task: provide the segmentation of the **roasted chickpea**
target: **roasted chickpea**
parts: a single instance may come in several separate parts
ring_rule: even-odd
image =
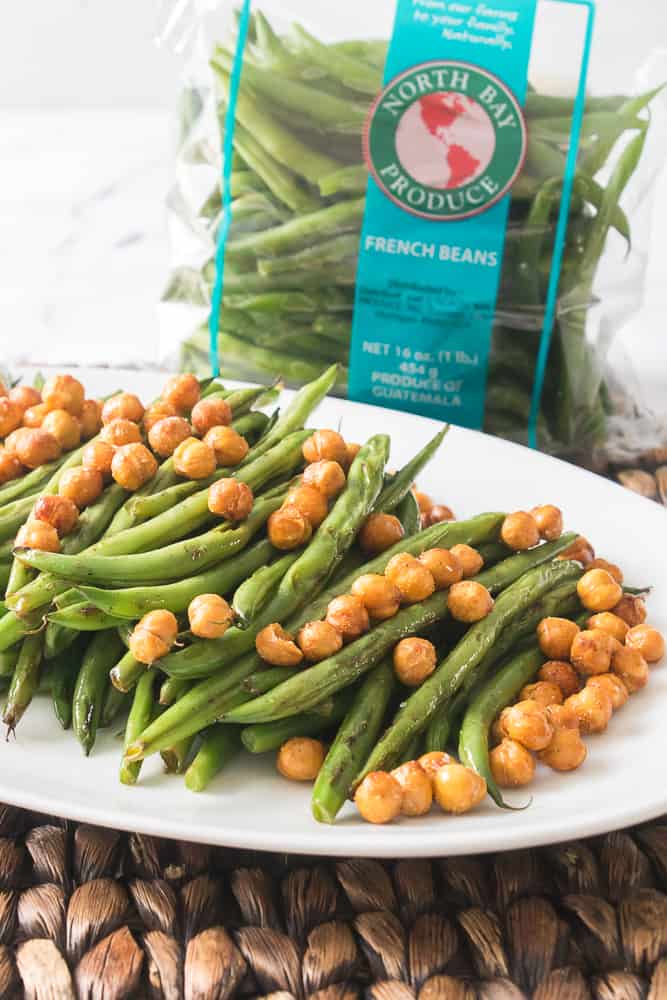
[[[391,776],[397,781],[402,790],[401,815],[412,817],[420,816],[429,812],[433,798],[433,788],[431,779],[416,761],[409,761],[391,771]]]
[[[286,500],[286,504],[297,507],[309,521],[314,530],[325,520],[328,513],[328,503],[326,497],[314,487],[302,484],[289,491]]]
[[[144,406],[136,395],[125,392],[121,392],[105,401],[103,405],[101,415],[103,424],[106,425],[117,419],[125,419],[137,423],[141,421],[144,415]]]
[[[4,441],[4,450],[16,457],[18,444],[19,440],[29,434],[33,428],[20,427],[8,434]]]
[[[408,637],[399,641],[394,648],[393,659],[394,673],[399,681],[409,687],[417,687],[434,672],[437,661],[435,646],[428,640],[417,637]]]
[[[647,663],[655,663],[660,661],[664,655],[665,647],[664,637],[658,630],[645,624],[641,624],[629,629],[625,638],[626,646],[638,650]]]
[[[189,436],[179,444],[173,453],[174,469],[180,475],[191,480],[206,479],[214,473],[216,466],[216,456],[212,447],[208,443]]]
[[[348,470],[354,460],[361,449],[361,445],[357,443],[346,443],[346,460],[343,467]]]
[[[628,690],[621,678],[612,673],[591,676],[588,680],[586,686],[606,691],[612,702],[612,706],[613,710],[617,710],[625,704],[629,696]]]
[[[85,441],[90,439],[98,433],[102,425],[101,412],[101,405],[97,400],[91,399],[85,399],[80,417],[79,416],[80,425],[81,439]]]
[[[279,623],[272,623],[263,628],[258,634],[255,641],[257,653],[267,662],[276,666],[295,667],[303,660],[303,654],[294,641],[291,635],[283,629]]]
[[[232,410],[230,405],[225,399],[213,398],[205,398],[196,403],[192,410],[190,418],[193,428],[199,435],[204,436],[212,427],[230,425],[232,421]]]
[[[178,412],[173,405],[162,400],[159,400],[146,409],[143,419],[143,425],[146,433],[149,433],[154,424],[165,418],[177,416]]]
[[[285,504],[271,514],[267,523],[267,533],[272,545],[276,548],[287,551],[294,549],[307,542],[312,534],[312,527],[310,522],[296,506]]]
[[[531,753],[521,744],[514,740],[505,737],[499,745],[492,749],[489,756],[490,767],[494,779],[499,786],[505,788],[511,788],[524,786],[532,781],[535,773],[535,760]]]
[[[640,597],[628,594],[624,594],[620,601],[615,607],[611,609],[613,613],[627,623],[630,628],[643,623],[646,621],[646,608],[644,600]]]
[[[618,646],[614,651],[611,662],[611,668],[614,674],[621,678],[629,693],[633,694],[642,688],[648,683],[649,675],[648,664],[638,649],[628,646]]]
[[[253,507],[254,498],[251,488],[245,483],[230,477],[221,479],[210,486],[208,493],[208,507],[211,512],[233,522],[237,522],[247,518]]]
[[[365,821],[377,824],[383,824],[391,821],[400,814],[403,796],[403,791],[400,783],[395,777],[385,771],[376,771],[367,774],[357,788],[355,793],[354,800],[360,814]]]
[[[430,496],[420,491],[413,487],[412,492],[414,496],[421,514],[427,514],[432,510],[434,503]]]
[[[384,513],[374,513],[369,516],[364,523],[359,534],[359,545],[366,554],[379,554],[390,548],[404,537],[404,529],[399,519],[393,515]]]
[[[563,704],[553,704],[546,707],[546,713],[548,720],[555,730],[559,728],[573,728],[579,731],[579,721],[572,707],[568,704],[569,698]]]
[[[416,603],[429,597],[435,591],[435,580],[426,565],[413,556],[407,553],[399,553],[391,558],[385,568],[385,576],[398,588],[403,603],[408,604]]]
[[[538,674],[538,678],[542,681],[557,685],[564,699],[575,693],[580,689],[580,684],[578,676],[576,672],[570,663],[558,660],[548,660],[542,666]]]
[[[23,467],[15,454],[11,451],[5,448],[0,448],[0,485],[11,481],[21,476],[23,472]]]
[[[625,621],[616,615],[610,612],[601,612],[592,616],[587,620],[586,625],[587,629],[598,629],[609,634],[620,643],[624,643],[629,627]]]
[[[486,617],[492,611],[494,604],[493,598],[486,587],[472,580],[464,580],[450,587],[448,598],[448,606],[450,613],[455,620],[467,623],[474,623]]]
[[[73,417],[67,410],[52,410],[46,415],[42,424],[42,430],[52,434],[58,442],[62,450],[68,451],[73,449],[79,445],[81,438],[81,429],[77,418]]]
[[[368,630],[370,626],[368,611],[360,598],[352,594],[344,594],[333,599],[328,605],[326,617],[326,621],[340,633],[344,641],[353,641]]]
[[[200,398],[200,384],[193,374],[187,373],[170,377],[165,384],[162,394],[162,400],[167,403],[173,405],[179,414],[190,412]]]
[[[417,558],[428,570],[434,578],[436,590],[445,589],[463,578],[464,573],[461,563],[453,551],[442,548],[434,548],[424,552]]]
[[[539,761],[556,771],[565,772],[577,769],[585,761],[587,754],[587,749],[585,744],[576,728],[556,728],[552,739],[549,745],[537,754]]]
[[[579,580],[577,584],[577,592],[584,607],[594,612],[608,611],[618,603],[622,596],[622,588],[611,575],[605,569],[589,569]]]
[[[192,435],[190,424],[182,417],[175,416],[163,418],[153,423],[148,434],[148,440],[151,448],[158,455],[165,458],[172,455],[178,446]]]
[[[41,403],[28,408],[23,414],[23,426],[27,428],[40,428],[46,415],[49,411],[45,403]]]
[[[50,433],[40,428],[28,430],[17,439],[16,446],[16,454],[20,462],[29,469],[34,469],[59,457],[61,453],[61,448],[56,438]]]
[[[566,700],[565,706],[574,716],[577,720],[582,733],[597,733],[605,730],[611,718],[613,709],[612,699],[608,691],[602,688],[591,687],[587,685],[579,692]]]
[[[423,527],[427,527],[439,523],[456,520],[455,515],[449,506],[438,504],[433,504],[427,514],[423,515]]]
[[[8,391],[4,381],[0,380],[0,396],[6,396],[8,395]]]
[[[234,620],[234,612],[226,600],[217,594],[211,593],[199,595],[192,599],[188,607],[188,617],[190,629],[194,635],[207,639],[217,639],[222,637]]]
[[[0,397],[0,437],[4,438],[20,426],[23,418],[23,412],[18,404],[12,400],[7,395]]]
[[[540,537],[538,526],[533,515],[524,511],[518,511],[508,515],[504,520],[501,529],[501,540],[511,549],[517,551],[526,550],[538,544]]]
[[[537,626],[537,637],[540,648],[544,655],[553,660],[569,660],[573,640],[579,632],[579,628],[576,623],[568,619],[556,617],[544,617]]]
[[[339,495],[345,487],[346,477],[342,466],[338,462],[320,461],[308,465],[304,471],[302,479],[304,484],[313,486],[321,492],[327,498],[332,499]]]
[[[79,517],[79,511],[75,504],[68,498],[58,495],[51,495],[47,494],[39,498],[36,503],[31,516],[36,519],[47,523],[54,527],[61,538],[71,533],[77,525]]]
[[[115,448],[107,442],[97,440],[90,442],[85,446],[82,452],[82,466],[87,469],[99,472],[103,477],[108,478],[111,476],[111,465],[115,452]]]
[[[333,461],[344,467],[347,463],[347,447],[344,439],[340,434],[332,430],[325,429],[317,431],[306,440],[302,449],[303,456],[306,462],[311,463],[322,461]]]
[[[556,540],[561,536],[563,529],[563,518],[561,510],[557,507],[550,504],[534,507],[530,512],[536,523],[540,537],[546,540]]]
[[[613,651],[617,645],[616,641],[609,633],[596,629],[580,631],[575,637],[572,644],[570,657],[573,665],[581,674],[588,675],[604,673],[609,671]]]
[[[50,552],[58,552],[60,548],[60,541],[55,527],[43,520],[30,519],[19,529],[14,543],[17,548],[25,547]]]
[[[550,705],[555,704],[561,704],[563,701],[563,694],[559,686],[553,682],[540,680],[526,685],[521,690],[519,697],[520,701],[532,700],[545,708]]]
[[[10,400],[18,406],[22,414],[31,407],[38,405],[42,402],[41,392],[30,386],[19,385],[11,389],[8,394]]]
[[[335,654],[342,648],[343,642],[342,636],[328,621],[314,621],[305,624],[299,631],[297,635],[297,643],[308,662],[318,662]]]
[[[178,624],[176,618],[172,612],[165,610],[155,610],[144,615],[135,627],[129,639],[130,652],[141,663],[150,664],[166,655],[174,645],[178,632]]]
[[[230,426],[214,426],[205,434],[204,443],[210,447],[214,452],[217,465],[221,467],[233,467],[239,464],[247,456],[249,449],[249,445],[246,439]]]
[[[385,576],[378,574],[363,574],[354,581],[350,592],[363,602],[371,618],[377,621],[385,620],[394,616],[398,611],[401,600],[401,594],[397,587]]]
[[[451,548],[451,553],[458,561],[462,568],[464,579],[472,577],[481,571],[484,564],[484,560],[480,553],[472,547],[466,544],[456,544]]]
[[[101,472],[81,466],[66,470],[61,476],[58,488],[59,494],[71,500],[80,510],[92,503],[102,494],[104,484]]]
[[[316,778],[323,763],[326,753],[324,745],[321,741],[306,737],[292,737],[281,746],[277,755],[276,764],[278,770],[283,777],[295,781],[312,781]]]
[[[518,742],[530,750],[537,751],[547,746],[553,734],[553,728],[549,722],[544,707],[533,700],[518,701],[515,705],[505,708],[501,713],[500,718],[501,728],[505,735]]]
[[[594,558],[587,568],[590,570],[597,569],[601,569],[607,571],[617,583],[622,584],[623,582],[623,573],[619,566],[608,561],[608,560],[601,558]]]
[[[584,536],[578,536],[571,544],[556,557],[558,559],[572,560],[580,562],[584,567],[588,567],[595,557],[594,549]]]
[[[110,444],[115,447],[119,447],[130,444],[141,442],[141,434],[139,426],[135,422],[122,418],[117,418],[103,426],[99,436],[100,440]]]
[[[449,754],[443,751],[431,751],[422,755],[417,762],[433,783],[435,775],[439,769],[448,764],[456,763],[455,758]]]
[[[456,814],[461,814],[469,811],[482,801],[486,794],[487,789],[484,778],[460,764],[455,763],[445,765],[436,772],[434,780],[434,793],[436,801],[445,812]]]
[[[83,385],[75,378],[69,375],[58,375],[47,380],[42,389],[42,400],[48,411],[58,409],[65,409],[74,416],[80,416],[83,408],[85,394]]]
[[[157,472],[158,464],[154,456],[142,443],[131,443],[116,449],[111,466],[112,477],[124,490],[134,491],[140,488],[153,478]]]

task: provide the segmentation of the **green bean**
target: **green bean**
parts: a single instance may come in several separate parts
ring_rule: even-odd
[[[67,729],[71,726],[72,712],[72,703],[75,685],[85,647],[85,640],[80,640],[53,660],[53,666],[51,684],[51,694],[55,716],[63,729]]]
[[[5,677],[11,677],[14,673],[15,668],[18,661],[20,650],[20,642],[5,650],[0,653],[0,676]]]
[[[22,644],[10,686],[3,716],[3,722],[8,728],[8,732],[13,732],[18,724],[37,690],[39,684],[43,649],[43,636],[40,632],[26,636]]]
[[[290,37],[291,48],[296,56],[306,58],[322,68],[331,78],[338,79],[346,86],[364,95],[375,98],[381,86],[381,72],[375,67],[369,67],[355,57],[347,55],[345,51],[327,46],[311,35],[299,24],[294,23],[291,28]]]
[[[169,706],[182,697],[191,686],[190,682],[169,677],[166,677],[162,683],[159,690],[158,702],[160,706]]]
[[[191,755],[194,737],[190,736],[183,739],[177,742],[170,747],[162,750],[161,755],[167,773],[183,773],[187,768]]]
[[[346,258],[355,258],[358,252],[359,236],[353,233],[345,233],[341,235],[336,235],[299,250],[276,257],[263,257],[259,260],[257,265],[259,273],[265,276],[293,272],[303,267],[307,269],[314,264],[318,266],[334,263]]]
[[[368,171],[364,165],[353,164],[339,169],[321,178],[318,185],[320,193],[323,197],[329,197],[340,194],[365,194],[368,182]]]
[[[455,727],[465,711],[469,692],[460,690],[451,700],[440,707],[431,719],[424,735],[424,752],[445,751],[449,745]]]
[[[242,627],[246,627],[257,617],[268,600],[273,594],[285,574],[301,553],[297,550],[287,553],[268,565],[262,565],[251,575],[246,577],[234,593],[232,604],[237,617]]]
[[[254,754],[260,754],[277,749],[291,737],[305,737],[319,735],[331,729],[334,724],[341,721],[346,715],[352,700],[352,693],[344,691],[335,697],[328,713],[324,714],[315,711],[302,713],[280,721],[248,726],[241,731],[241,739],[245,749]]]
[[[304,243],[309,240],[314,232],[320,237],[338,235],[346,232],[358,230],[363,215],[365,198],[357,198],[338,202],[333,205],[300,216],[267,230],[251,234],[228,243],[227,252],[232,260],[236,257],[251,254],[273,255],[299,250]]]
[[[292,676],[293,672],[293,668],[281,667],[273,667],[264,669],[245,677],[240,686],[243,691],[248,694],[249,698],[256,696],[270,690],[278,684]]]
[[[395,509],[395,514],[403,527],[404,535],[408,537],[413,536],[420,532],[421,528],[421,513],[415,495],[410,489]]]
[[[48,622],[44,634],[44,656],[45,660],[49,661],[65,652],[70,648],[77,638],[77,632],[69,628],[65,627],[53,622]]]
[[[218,725],[214,725],[204,733],[203,739],[198,751],[189,766],[185,774],[185,784],[190,791],[201,792],[205,790],[213,779],[240,750],[240,742],[238,732],[234,727]]]
[[[126,693],[131,690],[143,673],[148,669],[147,665],[138,661],[129,650],[126,650],[116,664],[110,671],[110,678],[113,686],[123,693]]]
[[[153,670],[147,670],[138,681],[135,688],[132,703],[126,724],[124,738],[124,750],[136,739],[149,723],[153,712],[153,693],[157,672]],[[142,764],[141,760],[131,762],[122,757],[119,776],[122,783],[128,785],[133,785],[137,782]]]
[[[90,753],[95,741],[97,731],[100,721],[108,679],[109,671],[122,652],[122,645],[114,630],[95,634],[86,651],[77,678],[74,692],[72,720],[73,728],[86,756]]]
[[[11,502],[39,492],[39,488],[46,483],[67,459],[67,454],[62,454],[57,460],[40,466],[18,479],[11,481],[0,487],[0,507],[4,508]]]
[[[111,684],[107,682],[103,703],[101,717],[99,723],[99,728],[108,728],[125,709],[130,705],[131,701],[127,692],[121,692]]]
[[[449,425],[446,425],[397,473],[392,477],[384,487],[376,503],[376,510],[389,513],[394,510],[410,490],[417,476],[437,452],[449,429]]]
[[[81,601],[65,608],[48,614],[47,618],[49,622],[73,631],[100,631],[115,627],[118,623],[117,618],[106,613],[93,604],[86,601]]]

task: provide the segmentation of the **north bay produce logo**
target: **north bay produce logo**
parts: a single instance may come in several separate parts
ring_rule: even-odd
[[[369,170],[383,192],[408,213],[439,221],[462,219],[482,212],[498,201],[509,189],[521,170],[526,152],[526,127],[521,108],[512,92],[495,76],[476,66],[456,61],[439,60],[415,66],[393,79],[385,88],[371,107],[364,132],[364,155]]]

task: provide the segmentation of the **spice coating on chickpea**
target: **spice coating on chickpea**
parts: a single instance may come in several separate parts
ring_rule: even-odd
[[[28,430],[26,434],[21,435],[17,440],[16,447],[16,454],[20,462],[29,469],[34,469],[59,457],[61,453],[61,448],[56,438],[50,433],[40,428]]]
[[[621,678],[630,694],[637,692],[648,683],[649,675],[648,664],[638,649],[627,646],[618,646],[614,652],[611,661],[611,668],[614,673]]]
[[[249,445],[246,439],[230,426],[215,426],[208,431],[203,440],[213,451],[217,465],[221,467],[232,467],[237,465],[247,456],[249,449]]]
[[[302,478],[304,484],[313,486],[329,499],[333,499],[341,493],[346,483],[346,477],[342,466],[338,462],[320,461],[308,465],[304,471]]]
[[[452,547],[451,552],[452,556],[457,559],[462,569],[463,578],[466,579],[474,576],[481,571],[484,565],[484,560],[480,553],[471,546],[464,544],[457,544]]]
[[[619,566],[603,558],[596,558],[592,560],[592,561],[587,568],[590,570],[595,569],[602,569],[607,571],[619,584],[623,584],[623,573]]]
[[[337,653],[343,646],[343,636],[327,621],[314,621],[304,624],[297,634],[297,644],[309,662],[319,662]]]
[[[102,408],[101,416],[103,425],[107,425],[112,421],[119,418],[127,419],[136,423],[140,422],[144,415],[145,410],[143,405],[137,396],[131,393],[122,392],[105,401]]]
[[[28,408],[23,414],[23,426],[27,428],[37,428],[41,427],[43,421],[49,410],[45,403],[41,403]]]
[[[536,764],[533,756],[524,746],[512,739],[504,738],[496,747],[491,750],[489,757],[490,768],[495,781],[500,787],[507,788],[521,787],[531,782],[534,777]]]
[[[459,560],[452,550],[441,548],[436,548],[425,551],[417,559],[426,567],[433,577],[437,591],[445,589],[463,578],[464,574],[463,568]]]
[[[592,562],[595,557],[594,549],[588,540],[583,536],[578,536],[571,544],[555,558],[560,559],[578,561],[585,568]]]
[[[79,511],[75,504],[68,498],[58,495],[46,495],[37,500],[31,516],[38,520],[44,521],[54,527],[59,537],[63,537],[71,533],[77,525],[79,517]]]
[[[433,787],[431,779],[421,767],[417,761],[408,761],[390,772],[392,777],[398,782],[402,790],[401,815],[412,817],[424,815],[430,811],[433,798]]]
[[[515,740],[530,750],[537,751],[547,746],[553,734],[553,728],[550,724],[544,707],[536,702],[531,700],[517,702],[502,711],[500,716],[501,728],[505,735]]]
[[[268,625],[259,632],[255,641],[257,653],[267,662],[273,665],[290,667],[297,666],[303,658],[303,654],[294,641],[291,635],[287,632],[277,622]]]
[[[493,608],[494,602],[490,593],[483,585],[471,580],[464,580],[450,587],[448,598],[448,606],[450,613],[455,620],[467,623],[478,622],[487,616]]]
[[[189,436],[177,446],[173,453],[174,470],[180,475],[191,480],[206,479],[214,473],[216,466],[216,456],[214,450],[205,442]]]
[[[601,689],[607,693],[611,699],[614,712],[622,707],[627,701],[629,696],[629,692],[621,678],[611,672],[606,674],[594,675],[588,679],[586,686],[594,688]]]
[[[77,467],[66,470],[61,476],[58,488],[59,494],[71,500],[80,510],[92,503],[101,495],[104,485],[101,473],[92,469],[81,467]]]
[[[325,748],[321,741],[306,737],[293,737],[285,742],[280,748],[276,760],[276,765],[279,772],[285,778],[295,781],[312,781],[316,778],[323,763],[326,753]]]
[[[391,558],[387,564],[384,575],[398,588],[403,603],[408,604],[416,603],[426,599],[435,591],[435,581],[433,576],[425,565],[409,553],[399,553]]]
[[[645,623],[647,614],[645,602],[642,598],[634,595],[624,594],[620,601],[615,607],[611,609],[613,613],[622,619],[631,628],[637,625]]]
[[[327,608],[326,621],[341,634],[345,642],[353,641],[368,630],[370,626],[369,613],[360,598],[352,594],[344,594],[332,599]]]
[[[4,450],[15,456],[17,455],[17,449],[19,441],[24,437],[29,434],[32,428],[20,427],[9,434],[4,441]]]
[[[129,638],[129,647],[133,656],[141,663],[150,664],[166,655],[174,645],[178,632],[178,624],[176,618],[172,612],[165,610],[155,610],[144,615],[135,627]]]
[[[274,547],[284,551],[288,551],[298,547],[308,541],[312,534],[312,527],[310,522],[296,506],[286,504],[272,513],[267,522],[267,532],[270,542]]]
[[[326,497],[318,490],[312,486],[302,484],[290,490],[286,498],[286,504],[297,507],[309,521],[314,530],[326,519],[328,512],[328,503]]]
[[[200,387],[197,379],[191,372],[170,377],[165,384],[162,393],[162,401],[174,406],[178,413],[189,413],[200,399]]]
[[[139,426],[135,423],[124,418],[116,418],[103,426],[99,438],[115,447],[120,447],[129,444],[141,442],[141,432]]]
[[[58,442],[62,450],[68,451],[78,446],[81,439],[81,429],[78,420],[65,410],[52,410],[46,416],[42,424],[42,430],[52,434]]]
[[[363,552],[370,555],[382,553],[402,539],[404,535],[404,529],[399,519],[393,515],[379,512],[372,514],[365,520],[358,537],[359,544]]]
[[[575,693],[580,689],[580,683],[578,675],[570,663],[559,660],[548,660],[542,666],[539,671],[538,676],[539,680],[558,685],[564,699]]]
[[[83,385],[75,378],[69,375],[58,375],[47,380],[42,389],[42,399],[48,410],[65,409],[74,416],[80,416],[83,406],[85,394]]]
[[[210,486],[208,493],[208,507],[211,512],[232,522],[236,522],[246,519],[252,510],[254,499],[252,490],[247,484],[230,477],[221,479]]]
[[[198,401],[192,409],[190,417],[193,428],[199,435],[203,436],[212,428],[218,426],[226,426],[231,424],[233,415],[230,404],[225,399],[214,398],[208,399],[206,398]]]
[[[363,819],[374,824],[383,824],[389,822],[397,817],[401,811],[403,792],[399,781],[389,773],[381,771],[376,771],[367,774],[357,788],[355,793],[354,800],[358,810]]]
[[[160,420],[168,417],[179,416],[176,408],[171,404],[163,400],[159,400],[146,409],[143,418],[143,426],[147,434],[155,424]]]
[[[33,387],[20,385],[11,389],[8,394],[10,400],[19,407],[22,413],[31,407],[38,405],[42,402],[42,397],[40,392]]]
[[[547,706],[546,711],[547,718],[555,730],[561,728],[571,728],[579,731],[579,722],[577,717],[571,706],[568,704],[569,698],[564,703],[551,705]]]
[[[99,472],[105,477],[110,477],[111,473],[111,466],[115,451],[114,447],[106,442],[98,440],[91,442],[85,446],[82,452],[82,466],[87,469]]]
[[[143,444],[131,443],[116,449],[111,466],[112,478],[124,489],[130,491],[137,490],[155,476],[158,468],[157,461],[151,452]]]
[[[430,510],[423,517],[423,527],[430,526],[439,523],[456,520],[455,515],[449,506],[438,504],[433,504]]]
[[[393,650],[393,664],[395,674],[399,681],[409,687],[417,687],[434,672],[437,662],[436,647],[428,640],[417,637],[408,637],[399,641]]]
[[[312,463],[320,461],[333,461],[342,466],[347,465],[347,445],[340,433],[327,429],[317,431],[303,443],[302,452],[305,462]]]
[[[576,623],[565,618],[553,617],[545,617],[539,623],[537,629],[538,643],[543,654],[552,660],[569,660],[573,640],[579,632],[579,628]]]
[[[91,399],[85,399],[83,405],[82,411],[79,418],[80,423],[81,439],[85,441],[90,439],[98,433],[102,425],[101,414],[101,405],[97,400]]]
[[[617,645],[616,641],[609,633],[596,629],[579,631],[572,644],[570,658],[573,665],[581,673],[587,675],[605,673],[609,671],[612,655]]]
[[[58,552],[60,548],[60,540],[55,527],[43,520],[29,519],[19,530],[16,536],[15,543],[16,548],[25,547],[50,552]]]
[[[23,472],[23,467],[17,456],[12,452],[4,448],[0,448],[0,485],[11,481],[21,476]]]
[[[629,629],[625,638],[625,645],[638,651],[648,663],[657,663],[662,659],[665,649],[665,643],[663,635],[656,629],[646,624],[640,624]]]
[[[628,624],[616,615],[610,612],[602,612],[591,616],[586,623],[587,629],[598,629],[608,633],[620,643],[624,643],[629,629]]]
[[[206,639],[217,639],[222,637],[234,620],[234,612],[226,600],[219,595],[211,593],[198,595],[191,601],[188,607],[188,618],[190,629],[194,635]]]
[[[502,541],[511,549],[517,551],[525,550],[537,545],[540,539],[538,527],[534,517],[530,513],[523,511],[517,511],[507,516],[504,520],[500,532]]]
[[[553,682],[540,680],[536,682],[525,685],[521,690],[519,696],[519,700],[523,701],[528,700],[533,700],[545,708],[550,705],[555,704],[561,704],[563,701],[563,694],[559,686]]]
[[[420,756],[417,762],[433,783],[436,772],[446,765],[456,763],[455,758],[449,754],[443,751],[430,751]]]
[[[434,779],[434,793],[436,801],[445,812],[456,814],[462,814],[469,811],[481,802],[486,794],[486,783],[484,778],[460,764],[446,764],[436,772]]]
[[[148,439],[150,446],[155,453],[164,458],[171,456],[178,446],[192,435],[190,424],[182,417],[175,416],[163,418],[153,423],[148,434]]]
[[[550,541],[558,539],[561,535],[563,530],[563,520],[562,511],[557,507],[550,504],[536,506],[530,512],[536,523],[540,537],[545,540]]]
[[[599,687],[591,687],[587,685],[578,693],[572,696],[565,702],[565,706],[576,718],[582,733],[589,734],[603,732],[607,727],[612,715],[613,709],[612,699],[608,691]]]
[[[557,728],[549,745],[537,754],[538,758],[541,762],[554,770],[561,772],[567,772],[577,769],[585,761],[587,754],[587,748],[579,733],[578,729],[568,728]]]
[[[376,621],[381,621],[393,617],[398,611],[401,600],[401,594],[397,587],[385,576],[378,574],[363,574],[354,581],[350,591],[363,602],[371,618]]]
[[[584,607],[594,612],[610,611],[620,600],[622,596],[622,589],[618,582],[605,569],[589,569],[579,580],[577,584],[577,593]]]

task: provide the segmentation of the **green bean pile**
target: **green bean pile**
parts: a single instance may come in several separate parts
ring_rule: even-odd
[[[414,480],[442,446],[446,426],[397,472],[388,472],[390,440],[380,433],[353,447],[335,431],[306,429],[312,411],[334,385],[339,371],[332,365],[270,418],[252,407],[273,394],[265,388],[229,391],[210,379],[197,390],[206,399],[226,399],[235,428],[243,428],[250,448],[239,464],[197,480],[185,479],[175,456],[164,459],[151,479],[133,493],[112,482],[82,512],[76,527],[62,538],[59,551],[13,545],[15,505],[24,495],[29,519],[36,503],[57,489],[45,466],[41,478],[30,473],[0,487],[0,528],[13,556],[0,617],[0,684],[8,690],[2,720],[14,732],[37,692],[49,692],[58,723],[73,730],[86,756],[92,752],[99,729],[126,717],[120,780],[135,785],[145,757],[160,753],[168,771],[184,773],[187,787],[201,792],[241,749],[256,754],[278,751],[278,768],[288,777],[298,777],[286,756],[296,744],[321,750],[313,796],[313,815],[331,823],[355,788],[427,753],[441,759],[460,733],[459,757],[500,805],[504,803],[490,768],[489,731],[494,718],[541,669],[545,659],[534,639],[546,621],[581,617],[583,608],[613,610],[616,629],[630,613],[641,619],[642,598],[624,593],[603,559],[585,575],[581,565],[594,559],[587,541],[563,530],[560,510],[548,505],[530,513],[484,513],[460,522],[415,489]],[[253,507],[235,522],[213,514],[209,498],[220,484],[253,488]],[[275,515],[295,510],[294,490],[324,506],[299,540],[277,533]],[[431,669],[415,683],[399,670],[398,651],[414,640],[433,657]],[[192,610],[198,600],[212,600],[230,615],[209,635],[196,630]],[[628,650],[616,673],[639,687],[641,668]],[[313,627],[334,644],[314,655],[303,636]],[[156,616],[175,625],[168,639],[147,622]],[[137,638],[144,629],[155,655],[140,655]],[[66,464],[75,467],[81,451],[72,451]],[[368,587],[384,596],[371,602]]]

